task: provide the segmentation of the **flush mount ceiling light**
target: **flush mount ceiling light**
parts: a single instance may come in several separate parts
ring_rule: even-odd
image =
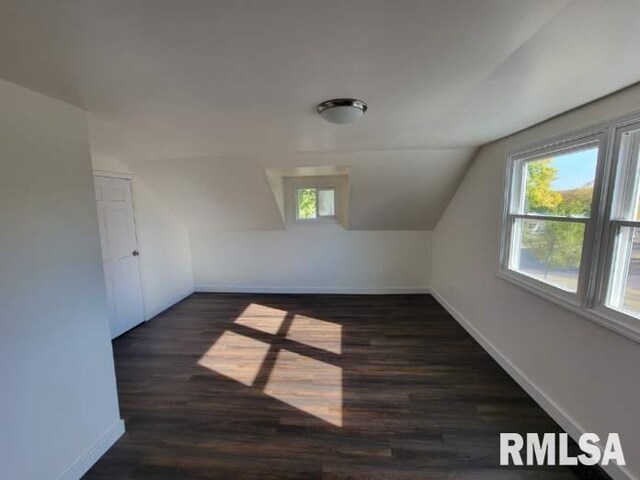
[[[367,104],[364,102],[356,99],[346,98],[339,98],[326,101],[318,105],[317,110],[320,115],[328,122],[336,124],[345,124],[350,123],[362,117],[368,108]]]

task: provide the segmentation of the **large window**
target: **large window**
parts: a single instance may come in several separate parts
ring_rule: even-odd
[[[640,119],[636,117],[608,123],[558,139],[510,156],[508,161],[505,206],[502,228],[500,276],[552,300],[632,338],[640,339]]]
[[[572,293],[577,293],[586,227],[590,219],[599,148],[597,143],[588,143],[562,150],[548,152],[531,158],[519,160],[515,165],[515,180],[518,191],[515,195],[511,214],[513,227],[512,250],[510,269]]]

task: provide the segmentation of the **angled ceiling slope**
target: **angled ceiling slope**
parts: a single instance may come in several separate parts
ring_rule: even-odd
[[[0,22],[0,77],[87,109],[93,154],[117,158],[131,165],[192,229],[276,230],[282,228],[282,218],[263,169],[331,165],[351,167],[349,229],[432,229],[463,174],[476,147],[639,81],[640,63],[633,61],[640,38],[638,0],[462,0],[454,2],[443,0],[244,0],[125,0],[97,1],[3,0]],[[316,113],[315,106],[325,99],[348,96],[364,99],[371,109],[360,121],[344,126],[328,124]]]
[[[634,62],[640,31],[636,26],[640,5],[636,0],[483,0],[394,0],[269,0],[215,0],[127,0],[95,1],[5,0],[0,28],[0,77],[86,108],[101,121],[91,127],[94,150],[120,158],[180,158],[303,151],[362,151],[413,148],[475,147],[632,84],[640,78],[640,62]],[[361,121],[343,128],[323,122],[313,109],[318,102],[338,96],[355,96],[368,102],[371,110]]]
[[[126,162],[131,171],[145,182],[165,204],[169,206],[193,233],[205,230],[284,230],[283,220],[265,169],[278,175],[294,173],[325,172],[327,167],[320,168],[316,165],[333,165],[332,171],[349,170],[349,230],[429,230],[433,228],[454,192],[475,153],[475,149],[423,150],[372,152],[359,152],[351,154],[280,154],[256,156],[210,157],[179,159],[132,160]]]

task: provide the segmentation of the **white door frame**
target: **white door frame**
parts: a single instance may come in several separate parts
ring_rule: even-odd
[[[134,231],[138,248],[141,252],[140,257],[144,257],[145,250],[140,240],[140,236],[138,230],[138,216],[136,200],[136,181],[133,174],[105,170],[93,169],[93,176],[112,178],[125,179],[130,181],[132,199],[132,203],[134,226]],[[144,262],[143,258],[140,258],[138,271],[139,271],[142,299],[143,318],[145,322],[150,320],[147,315],[145,287],[143,271],[144,267]]]

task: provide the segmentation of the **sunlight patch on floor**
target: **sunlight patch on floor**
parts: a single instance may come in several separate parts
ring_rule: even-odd
[[[311,415],[337,426],[342,426],[342,369],[324,362],[292,352],[283,349],[278,356],[264,391],[271,396]]]
[[[281,310],[257,304],[252,303],[242,312],[235,321],[235,323],[241,325],[274,335],[277,333],[287,313],[286,311]]]
[[[253,384],[270,347],[268,344],[227,330],[200,359],[198,364],[248,386]]]
[[[199,365],[245,385],[263,389],[264,393],[299,410],[336,426],[342,426],[342,369],[330,363],[291,351],[301,349],[310,355],[327,359],[333,363],[333,358],[326,355],[340,355],[342,350],[342,326],[331,322],[293,314],[259,304],[251,304],[234,320],[234,326],[230,326],[198,361]],[[251,338],[254,329],[255,335],[264,340],[265,333],[271,335],[271,341],[267,342]],[[240,334],[233,331],[236,324],[245,327]]]
[[[312,318],[296,315],[287,333],[286,338],[306,345],[331,352],[337,354],[341,354],[342,334],[342,326],[338,324]]]

